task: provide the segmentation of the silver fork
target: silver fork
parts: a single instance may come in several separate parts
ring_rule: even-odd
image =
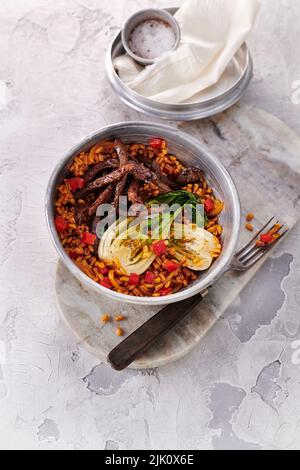
[[[246,271],[252,267],[268,254],[273,247],[288,233],[289,229],[285,225],[281,225],[279,221],[275,222],[275,217],[272,217],[253,237],[248,243],[237,252],[232,263],[231,264],[229,270],[240,271]],[[278,238],[271,243],[265,246],[257,246],[256,241],[260,241],[259,236],[265,232],[268,233],[272,230],[274,235],[279,235]]]
[[[165,307],[118,345],[108,356],[108,361],[114,369],[121,371],[127,367],[139,357],[143,353],[147,351],[156,341],[164,336],[191,312],[203,299],[207,295],[208,290],[186,300],[176,303],[176,307],[172,304]],[[260,261],[289,230],[277,222],[274,225],[274,216],[262,229],[258,231],[248,243],[236,253],[235,257],[228,270],[239,271],[246,271]],[[272,230],[279,236],[272,244],[265,246],[259,247],[256,243],[262,233],[268,233]]]

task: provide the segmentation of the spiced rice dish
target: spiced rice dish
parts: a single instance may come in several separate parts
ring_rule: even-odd
[[[202,275],[222,253],[222,227],[219,221],[224,205],[215,195],[200,168],[185,168],[176,156],[169,153],[167,143],[163,139],[153,138],[147,145],[136,143],[126,145],[119,140],[100,142],[87,152],[83,152],[75,157],[63,183],[57,189],[57,195],[55,203],[55,225],[61,242],[66,252],[76,265],[92,280],[104,287],[122,294],[140,297],[160,297],[173,294],[187,287]],[[145,217],[146,235],[135,237],[130,236],[136,227],[133,215],[124,218],[120,206],[120,196],[128,196],[128,208],[143,204],[148,211],[158,204],[176,205],[181,209],[168,220],[168,236],[164,236],[165,222],[162,212],[155,213],[156,231],[149,223],[150,214]],[[193,214],[190,219],[184,218],[180,225],[176,219],[187,205],[194,209],[198,203],[204,206],[203,225],[196,224]],[[106,227],[105,231],[99,235],[99,225],[103,219],[99,212],[99,207],[109,203],[117,215],[117,219]],[[179,227],[183,229],[184,236],[181,240],[176,234]]]

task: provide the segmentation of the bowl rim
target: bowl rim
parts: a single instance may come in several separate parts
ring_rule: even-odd
[[[121,37],[124,48],[128,55],[137,62],[146,66],[154,64],[160,57],[149,59],[144,58],[134,53],[129,46],[129,44],[126,35],[128,29],[133,21],[148,12],[150,20],[151,15],[155,15],[160,16],[160,18],[169,23],[173,30],[175,34],[176,39],[175,43],[173,47],[170,51],[175,51],[178,47],[180,43],[181,39],[181,29],[178,22],[174,16],[166,9],[152,8],[146,8],[138,11],[129,17],[126,21],[121,31]]]
[[[120,302],[137,305],[164,305],[178,302],[194,296],[199,293],[205,292],[211,286],[228,270],[233,259],[238,242],[240,233],[241,219],[241,207],[238,192],[235,184],[230,174],[217,157],[209,151],[199,140],[188,134],[172,126],[144,121],[126,121],[103,127],[87,136],[69,150],[60,160],[55,167],[51,175],[46,189],[45,208],[46,222],[51,239],[61,260],[69,271],[81,282],[95,292]],[[65,251],[60,241],[54,222],[54,210],[52,196],[55,190],[57,178],[61,171],[71,158],[80,152],[82,148],[105,133],[115,133],[120,127],[125,126],[132,129],[139,127],[150,127],[159,135],[160,132],[166,132],[180,134],[181,138],[196,146],[216,165],[223,176],[232,199],[233,203],[233,228],[228,246],[226,250],[221,257],[218,266],[210,268],[206,277],[201,281],[177,293],[162,297],[140,297],[130,296],[106,289],[83,273],[69,257]]]

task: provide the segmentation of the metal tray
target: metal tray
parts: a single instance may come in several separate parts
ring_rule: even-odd
[[[189,121],[203,119],[217,114],[229,108],[239,101],[249,85],[253,75],[253,62],[249,51],[245,43],[236,54],[226,69],[218,83],[196,96],[188,102],[180,104],[170,104],[160,103],[144,97],[131,90],[122,82],[114,68],[113,63],[114,59],[125,52],[122,43],[120,31],[108,51],[106,58],[106,70],[109,81],[114,91],[124,103],[138,111],[157,118],[176,121]],[[177,9],[171,7],[168,11],[175,15]]]

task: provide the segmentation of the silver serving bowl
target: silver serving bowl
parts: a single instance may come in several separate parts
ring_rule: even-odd
[[[46,217],[50,235],[60,258],[71,273],[85,286],[92,289],[100,295],[104,295],[119,302],[141,305],[163,305],[177,302],[193,296],[198,293],[203,292],[214,283],[229,267],[235,252],[239,236],[241,216],[239,197],[234,183],[230,175],[217,158],[208,152],[199,141],[175,128],[159,124],[136,122],[128,122],[113,125],[105,128],[89,136],[75,147],[71,149],[54,170],[47,189],[46,200]],[[83,273],[69,257],[64,250],[57,233],[54,222],[55,216],[55,210],[54,206],[57,193],[57,188],[63,181],[76,155],[83,151],[87,151],[97,143],[103,140],[121,139],[125,142],[147,143],[152,137],[159,137],[167,141],[170,152],[175,154],[184,165],[199,166],[205,173],[208,181],[218,197],[225,202],[225,207],[220,219],[224,229],[223,240],[224,244],[222,254],[207,272],[201,273],[199,279],[187,288],[177,293],[161,298],[128,296],[111,291],[99,285]]]

